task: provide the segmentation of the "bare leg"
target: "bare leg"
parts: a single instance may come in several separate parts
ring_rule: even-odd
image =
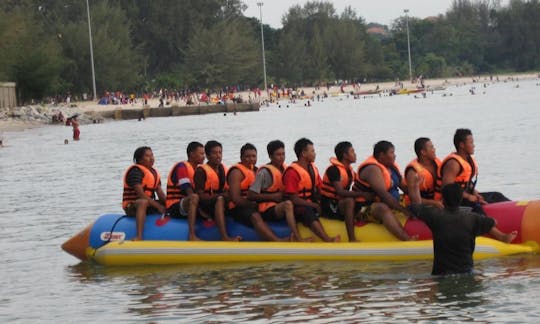
[[[267,241],[288,241],[289,239],[287,238],[283,239],[276,236],[275,234],[268,225],[262,218],[261,214],[257,212],[253,212],[255,213],[252,213],[250,219],[253,225],[255,230],[259,236],[263,239]]]
[[[199,196],[194,193],[187,197],[182,200],[182,210],[188,210],[188,217],[189,235],[188,239],[191,241],[198,241],[201,239],[196,236],[195,231],[195,224],[197,215],[197,211],[199,202]]]
[[[323,241],[328,242],[339,242],[341,239],[340,235],[338,235],[334,237],[329,237],[322,226],[322,225],[319,220],[315,220],[310,224],[310,228],[314,234],[315,234],[320,237]]]
[[[506,243],[510,243],[514,240],[518,233],[517,231],[513,231],[507,234],[502,232],[497,228],[495,226],[490,230],[489,234],[496,238],[498,240]]]
[[[226,229],[225,218],[225,201],[223,197],[219,196],[216,201],[215,208],[215,215],[214,215],[216,223],[223,241],[240,241],[242,237],[238,236],[234,238],[229,237]]]
[[[144,223],[145,223],[146,218],[146,214],[149,203],[147,200],[143,199],[139,199],[134,203],[137,205],[136,214],[136,228],[137,234],[135,238],[132,240],[143,240]]]
[[[354,227],[354,207],[355,203],[354,199],[350,198],[344,198],[339,201],[338,208],[340,212],[344,215],[348,238],[350,242],[356,242]]]
[[[382,221],[383,224],[389,232],[399,239],[403,241],[415,240],[418,237],[411,237],[407,234],[398,220],[390,208],[386,205],[382,203],[374,203],[371,208],[373,215],[377,220]]]
[[[294,214],[294,206],[290,200],[281,202],[274,207],[276,214],[280,217],[285,217],[288,225],[292,233],[293,240],[307,242],[307,241],[312,242],[313,238],[311,237],[303,239],[299,233],[297,223]]]

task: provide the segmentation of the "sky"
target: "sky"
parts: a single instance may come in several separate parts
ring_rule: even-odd
[[[422,18],[444,14],[451,6],[453,0],[353,0],[328,0],[333,3],[339,15],[345,7],[350,6],[356,11],[357,15],[365,19],[366,23],[375,22],[387,25],[391,25],[393,20],[404,14],[403,9],[409,9],[409,15],[413,17]],[[260,18],[257,2],[264,2],[262,7],[263,23],[271,26],[274,28],[282,28],[281,19],[290,7],[297,4],[303,6],[308,0],[295,0],[291,1],[283,0],[243,0],[248,7],[244,14],[246,16]],[[500,1],[504,6],[509,1]]]

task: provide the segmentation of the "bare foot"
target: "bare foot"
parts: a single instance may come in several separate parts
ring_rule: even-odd
[[[516,237],[518,233],[517,231],[513,231],[509,233],[504,235],[503,236],[501,240],[502,241],[506,243],[511,243]]]
[[[240,236],[235,236],[234,238],[230,237],[227,237],[223,240],[226,241],[235,241],[237,242],[242,240],[242,237]]]
[[[300,241],[305,242],[313,242],[315,241],[314,237],[310,236],[311,237],[304,238],[300,238]]]
[[[358,240],[354,238],[355,239],[349,239],[350,244],[351,243],[355,243],[360,241]]]
[[[331,241],[329,242],[340,242],[341,240],[341,236],[339,235],[334,236],[336,237],[331,238]]]
[[[189,235],[189,241],[203,241],[194,234],[191,234],[193,235]]]
[[[132,241],[142,241],[142,238],[137,236],[137,237],[132,238]]]

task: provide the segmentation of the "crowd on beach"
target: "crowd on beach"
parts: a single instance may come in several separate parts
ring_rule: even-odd
[[[496,192],[479,193],[475,186],[479,167],[474,158],[474,142],[471,130],[457,129],[454,138],[455,151],[441,161],[436,157],[434,145],[429,138],[416,139],[414,150],[417,156],[405,169],[404,175],[395,163],[395,149],[393,144],[384,140],[374,144],[373,155],[366,158],[355,171],[352,166],[356,161],[356,154],[351,142],[340,142],[335,147],[335,156],[324,173],[320,174],[314,163],[316,155],[314,144],[309,139],[301,138],[293,145],[297,160],[285,166],[285,144],[278,140],[268,142],[267,151],[270,161],[257,168],[257,148],[248,142],[240,150],[240,162],[227,169],[222,162],[222,145],[213,139],[204,145],[198,142],[190,142],[186,150],[187,160],[176,163],[167,176],[166,192],[162,191],[160,174],[153,168],[154,156],[150,147],[140,147],[133,153],[134,164],[125,171],[122,206],[127,216],[136,218],[136,240],[144,239],[144,225],[147,213],[157,213],[169,217],[187,219],[189,226],[189,240],[199,240],[194,229],[197,217],[215,222],[223,240],[240,241],[241,237],[228,235],[226,224],[228,216],[240,223],[253,228],[263,241],[312,241],[313,237],[301,237],[296,222],[301,222],[323,241],[336,242],[343,240],[340,236],[328,236],[319,218],[324,217],[343,221],[350,242],[358,241],[354,230],[356,221],[379,223],[400,240],[416,240],[417,236],[408,234],[398,220],[397,213],[422,219],[433,232],[435,255],[433,274],[459,273],[471,271],[475,237],[487,233],[499,240],[510,243],[518,233],[503,233],[497,228],[493,219],[486,216],[482,205],[509,200],[503,194]],[[291,231],[290,237],[277,237],[267,222],[285,220]],[[400,190],[405,194],[402,200]]]

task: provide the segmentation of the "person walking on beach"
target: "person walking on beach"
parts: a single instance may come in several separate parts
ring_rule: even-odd
[[[226,204],[228,197],[226,178],[227,169],[222,162],[222,144],[214,140],[211,140],[206,143],[204,148],[208,163],[197,166],[194,176],[195,190],[199,197],[199,211],[204,218],[210,218],[214,219],[219,230],[222,240],[227,241],[241,241],[241,236],[230,237],[227,233],[225,219]]]
[[[376,201],[366,199],[362,197],[357,198],[357,202],[364,206],[364,210],[362,216],[365,221],[382,223],[394,236],[403,241],[412,240],[416,239],[416,236],[411,237],[406,232],[393,211],[400,212],[408,216],[412,216],[411,212],[400,204],[399,188],[407,190],[399,169],[395,161],[396,158],[394,145],[387,141],[380,141],[374,145],[373,155],[367,158],[358,168],[356,180],[353,189],[374,193]]]
[[[317,168],[314,163],[316,155],[313,144],[308,138],[301,138],[295,143],[294,150],[298,160],[287,167],[283,175],[283,181],[285,188],[285,195],[294,205],[294,210],[296,219],[303,222],[315,234],[324,241],[329,242],[337,242],[341,239],[339,235],[331,237],[325,231],[319,219],[321,212],[321,208],[319,204],[321,184],[321,179]]]
[[[351,165],[356,162],[356,154],[351,142],[340,142],[335,147],[334,151],[336,156],[330,159],[330,165],[325,171],[322,182],[321,195],[322,195],[321,202],[322,211],[324,217],[345,221],[349,242],[355,242],[354,223],[356,214],[360,212],[360,208],[356,208],[355,198],[362,197],[370,199],[372,195],[366,192],[358,190],[352,192],[352,185],[355,177],[355,173]]]
[[[282,179],[282,175],[286,167],[284,163],[285,159],[285,147],[283,141],[275,140],[268,143],[267,150],[271,162],[260,167],[256,175],[255,180],[248,190],[247,198],[258,203],[258,211],[262,218],[262,223],[259,223],[259,232],[265,232],[267,237],[271,237],[275,235],[265,222],[270,221],[277,221],[285,218],[292,233],[290,237],[290,241],[313,241],[312,237],[304,239],[300,236],[294,214],[294,206],[290,200],[284,200],[283,193],[284,188]]]
[[[168,175],[167,184],[167,195],[166,200],[167,214],[174,218],[187,218],[189,229],[188,239],[193,241],[200,240],[195,233],[195,225],[199,203],[199,197],[194,191],[194,176],[196,168],[204,162],[205,157],[204,146],[198,142],[190,142],[187,147],[187,161],[178,162],[173,166]]]
[[[78,117],[78,115],[73,115],[75,116],[71,117],[71,125],[73,129],[73,140],[77,141],[80,140],[80,134],[79,123],[77,119]]]
[[[166,198],[165,194],[161,188],[161,180],[159,172],[153,168],[154,162],[154,156],[151,148],[144,146],[136,149],[133,156],[134,165],[130,166],[126,171],[124,175],[122,206],[127,216],[132,217],[136,217],[136,236],[133,240],[143,240],[144,226],[147,214],[165,214],[166,210],[165,205]]]

